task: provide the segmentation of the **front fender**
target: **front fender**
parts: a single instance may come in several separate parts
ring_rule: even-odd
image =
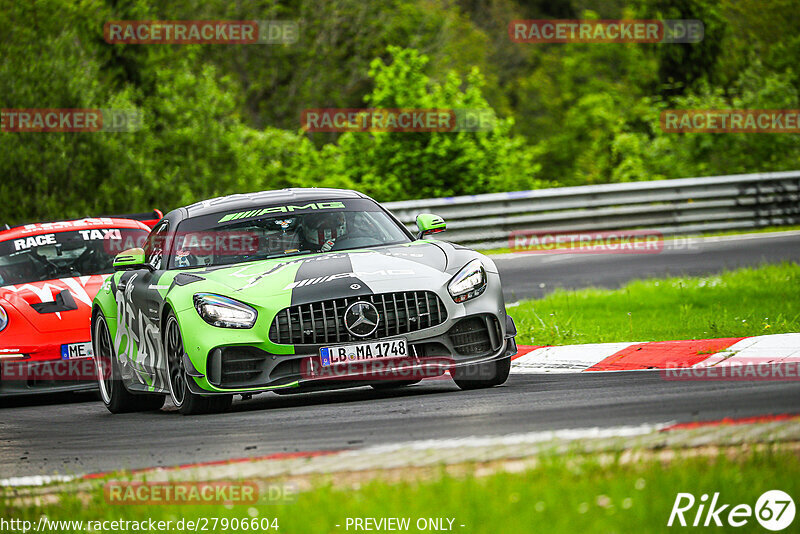
[[[107,321],[112,339],[115,334],[118,312],[118,307],[115,296],[115,291],[116,285],[122,273],[116,273],[105,281],[96,295],[93,300],[92,309],[92,324],[97,313],[102,312]]]

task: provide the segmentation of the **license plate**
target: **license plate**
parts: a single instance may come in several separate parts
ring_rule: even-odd
[[[61,345],[61,358],[64,360],[87,358],[93,357],[93,351],[91,342],[81,343],[65,344]]]
[[[408,355],[407,341],[404,338],[378,341],[326,347],[320,348],[321,363],[322,367],[340,364],[367,361],[385,358],[403,357]]]

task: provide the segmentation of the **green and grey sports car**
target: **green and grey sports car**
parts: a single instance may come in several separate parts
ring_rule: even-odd
[[[373,199],[355,191],[315,188],[260,192],[216,198],[171,211],[156,224],[142,248],[127,249],[114,259],[115,274],[106,281],[92,303],[92,340],[102,400],[112,413],[160,409],[168,395],[182,414],[218,412],[229,408],[234,394],[248,397],[268,390],[284,394],[369,385],[378,388],[400,387],[449,372],[462,390],[504,384],[516,349],[514,322],[506,314],[499,275],[492,260],[470,249],[429,237],[445,229],[445,221],[433,214],[418,215],[416,236]]]

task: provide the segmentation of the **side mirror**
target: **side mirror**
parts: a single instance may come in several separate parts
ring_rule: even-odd
[[[114,258],[113,267],[115,271],[125,271],[149,268],[149,264],[146,263],[145,254],[144,250],[141,248],[134,248],[123,251]]]
[[[420,214],[416,217],[416,222],[419,232],[417,239],[420,239],[426,235],[445,231],[446,224],[443,218],[433,214],[426,213]]]

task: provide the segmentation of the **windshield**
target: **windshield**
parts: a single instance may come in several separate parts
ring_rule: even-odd
[[[272,205],[190,218],[182,222],[177,229],[170,268],[225,265],[257,260],[333,251],[340,251],[411,242],[408,234],[377,204],[367,199],[349,199],[341,201],[325,201],[292,205]]]
[[[116,254],[126,249],[141,246],[149,233],[142,229],[93,228],[84,230],[32,234],[0,242],[0,285],[11,285],[63,278],[109,273],[113,272],[112,262]]]

